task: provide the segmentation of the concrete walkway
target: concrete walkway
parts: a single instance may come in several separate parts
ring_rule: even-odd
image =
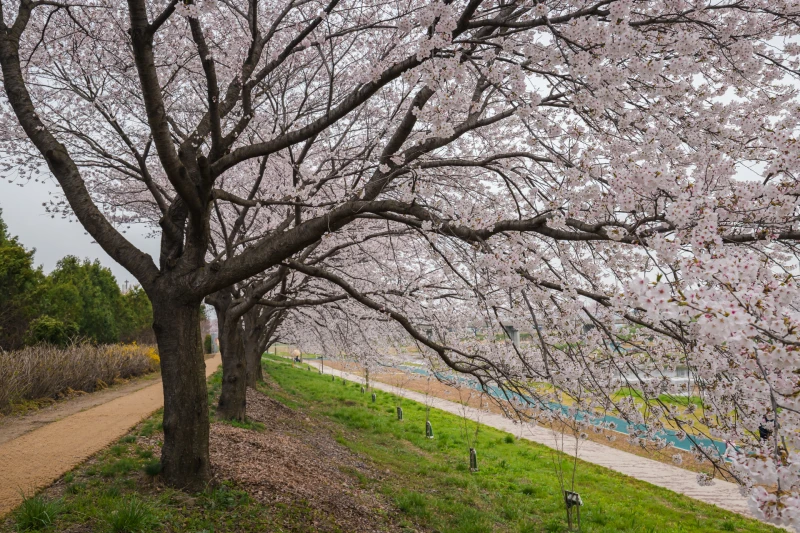
[[[0,445],[0,518],[22,502],[22,493],[29,497],[38,490],[51,484],[64,474],[110,444],[116,441],[142,420],[163,406],[163,388],[159,382],[103,404],[69,416],[23,435]],[[210,376],[221,365],[221,357],[218,353],[214,358],[206,360],[206,375]]]
[[[742,496],[738,485],[722,480],[715,480],[713,486],[700,486],[696,480],[696,473],[667,464],[642,457],[590,441],[581,441],[578,456],[582,460],[608,468],[615,471],[687,496],[694,499],[752,518],[753,516],[748,507],[747,498]],[[436,397],[428,396],[426,401],[431,407],[460,416],[465,412],[467,417],[491,427],[517,435],[520,433],[520,426],[499,414],[489,413]],[[556,449],[556,438],[552,430],[544,427],[527,425],[520,437]],[[324,366],[324,373],[340,377],[358,383],[364,384],[364,377]],[[403,397],[425,404],[426,395],[406,389],[402,389]],[[395,394],[399,388],[371,379],[371,386],[376,389]],[[319,370],[320,364],[315,361],[303,361]],[[568,443],[574,438],[570,436],[563,440]],[[566,448],[569,453],[573,453],[574,449]]]

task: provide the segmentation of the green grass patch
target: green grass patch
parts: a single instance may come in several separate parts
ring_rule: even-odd
[[[140,449],[136,451],[136,455],[140,458],[145,459],[151,459],[154,455],[152,450],[146,449]]]
[[[49,530],[53,526],[58,515],[62,511],[61,501],[48,499],[41,495],[25,498],[20,506],[13,512],[13,517],[18,531],[38,531]]]
[[[139,426],[137,434],[140,436],[148,437],[163,429],[163,409],[161,409],[152,416],[147,419]]]
[[[153,477],[159,475],[162,469],[162,463],[158,460],[152,460],[145,464],[143,468],[144,472],[149,476]]]
[[[329,419],[339,428],[335,439],[354,451],[369,458],[379,471],[389,473],[378,483],[378,490],[392,499],[402,517],[419,530],[447,533],[545,531],[562,532],[567,530],[566,515],[554,464],[558,459],[550,449],[485,426],[478,428],[477,444],[479,472],[471,473],[468,467],[468,444],[460,417],[432,409],[429,416],[437,438],[425,439],[425,406],[385,393],[378,394],[378,400],[374,405],[368,395],[361,395],[359,385],[347,386],[331,381],[329,376],[292,367],[279,358],[264,356],[265,369],[281,388],[262,391],[290,406],[300,405],[309,415]],[[780,531],[776,528],[579,460],[575,488],[580,493],[585,504],[581,511],[584,532],[635,532],[696,533],[726,531],[751,532]],[[403,405],[404,421],[397,421],[395,405]],[[471,437],[477,426],[469,421]]]
[[[260,432],[265,430],[265,426],[262,422],[253,421],[248,419],[244,421],[230,420],[216,420],[234,427],[256,431]]]
[[[116,444],[118,445],[113,445],[110,449],[110,451],[113,455],[118,457],[122,455],[126,448],[125,446],[121,444]]]
[[[209,490],[203,495],[202,502],[206,509],[217,510],[227,510],[243,506],[249,504],[251,500],[248,494],[244,491],[236,489],[229,483],[225,483],[220,486]]]
[[[137,461],[135,459],[128,457],[124,457],[124,458],[113,460],[102,465],[99,471],[100,471],[101,476],[109,478],[114,477],[118,475],[125,474],[137,469],[138,465]]]
[[[116,500],[111,504],[105,518],[109,530],[113,533],[138,533],[149,530],[155,525],[158,519],[157,515],[151,506],[146,502],[134,495],[129,498]]]

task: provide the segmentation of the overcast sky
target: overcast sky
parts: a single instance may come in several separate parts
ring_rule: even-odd
[[[45,273],[49,273],[55,266],[58,260],[67,255],[74,255],[80,258],[98,259],[103,265],[111,269],[119,284],[123,287],[126,280],[131,284],[136,284],[135,278],[103,251],[85,231],[77,221],[71,222],[61,219],[58,214],[52,219],[41,204],[49,199],[48,192],[54,192],[58,190],[53,182],[40,183],[28,182],[23,188],[11,183],[6,179],[0,179],[0,206],[2,217],[8,226],[10,234],[18,236],[22,244],[27,248],[36,248],[35,263],[43,266]],[[144,237],[146,233],[143,227],[132,226],[125,235],[139,248],[149,254],[157,261],[159,245],[157,239]]]

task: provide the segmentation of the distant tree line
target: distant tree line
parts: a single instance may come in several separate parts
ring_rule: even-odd
[[[154,343],[152,307],[144,290],[137,286],[123,293],[111,271],[96,261],[69,256],[60,260],[53,271],[46,275],[34,263],[34,250],[26,249],[16,238],[9,235],[0,210],[0,349],[8,351],[18,349],[25,345],[45,343],[63,346],[76,339],[99,344],[123,342]]]

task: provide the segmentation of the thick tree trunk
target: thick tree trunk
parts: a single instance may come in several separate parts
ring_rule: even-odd
[[[219,336],[223,375],[222,380],[222,388],[216,413],[219,418],[243,421],[246,415],[246,379],[247,369],[240,323],[240,319],[233,316],[229,311],[231,305],[232,295],[228,292],[221,291],[206,300],[213,304],[217,313],[219,329]]]
[[[244,421],[246,414],[246,396],[247,378],[246,364],[238,321],[227,320],[220,330],[220,342],[223,364],[223,374],[222,389],[217,409],[217,416],[224,419]]]
[[[253,307],[243,314],[245,355],[247,362],[247,386],[255,388],[259,382],[264,380],[263,368],[261,358],[269,342],[271,332],[274,331],[267,324],[272,313],[266,313],[263,308]]]
[[[161,457],[163,478],[170,486],[191,491],[202,491],[211,479],[209,460],[209,419],[204,357],[202,352],[199,323],[200,317],[200,302],[181,302],[168,293],[160,297],[151,295],[154,317],[154,330],[159,348],[164,396],[164,414],[163,418],[164,440]]]
[[[245,345],[245,353],[247,368],[247,387],[256,388],[258,382],[264,379],[262,364],[261,365],[262,351],[258,338],[254,339],[248,339]]]

